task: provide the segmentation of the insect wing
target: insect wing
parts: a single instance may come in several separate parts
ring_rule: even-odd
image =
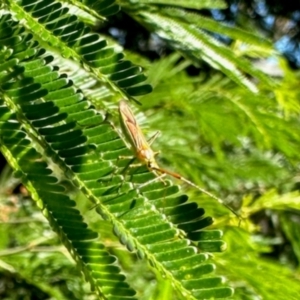
[[[125,101],[120,101],[119,108],[121,123],[123,130],[124,133],[134,149],[137,150],[144,149],[149,147],[148,143],[135,119],[135,118],[131,110]]]

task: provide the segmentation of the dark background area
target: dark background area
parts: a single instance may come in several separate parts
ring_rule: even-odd
[[[266,37],[268,37],[274,44],[277,50],[284,54],[292,67],[297,70],[300,66],[300,1],[294,1],[290,0],[284,1],[276,0],[256,1],[244,0],[246,1],[227,0],[228,8],[224,10],[202,10],[200,13],[211,17],[218,21],[250,29],[254,27]],[[101,32],[105,32],[117,39],[119,43],[127,49],[141,53],[151,59],[156,59],[172,50],[168,49],[163,41],[157,41],[158,37],[153,43],[153,36],[139,24],[130,18],[125,13],[120,13],[109,18],[109,22],[105,24],[101,28]],[[217,37],[224,42],[231,42],[221,37]]]

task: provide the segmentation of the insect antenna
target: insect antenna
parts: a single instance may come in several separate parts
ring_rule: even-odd
[[[182,181],[191,186],[210,197],[227,208],[229,210],[236,216],[241,220],[241,216],[233,209],[228,205],[221,199],[216,196],[208,191],[200,187],[189,180],[182,176],[177,173],[169,171],[165,169],[154,167],[152,167],[152,169],[160,173],[164,173],[169,175],[173,177]]]

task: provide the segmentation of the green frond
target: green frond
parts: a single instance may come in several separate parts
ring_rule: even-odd
[[[128,155],[129,151],[116,131],[73,84],[67,76],[51,65],[53,57],[39,47],[38,43],[15,22],[11,21],[10,16],[8,14],[0,20],[2,28],[10,27],[10,31],[2,34],[1,46],[3,46],[0,82],[1,100],[1,134],[2,150],[47,216],[53,229],[57,232],[94,288],[102,295],[114,295],[118,293],[130,297],[134,296],[134,292],[119,273],[119,269],[115,270],[116,280],[111,279],[105,270],[113,268],[114,260],[98,243],[90,240],[97,236],[87,228],[75,207],[75,202],[68,197],[64,186],[56,183],[56,178],[45,161],[50,159],[54,163],[53,172],[57,169],[91,201],[97,205],[96,210],[103,218],[111,223],[115,234],[130,251],[135,251],[150,262],[153,266],[169,279],[177,290],[190,299],[221,298],[229,297],[233,290],[223,285],[223,281],[219,276],[211,277],[214,266],[207,255],[203,251],[220,251],[224,249],[220,231],[208,231],[202,230],[212,223],[212,219],[204,216],[204,211],[194,203],[187,203],[188,198],[178,193],[178,188],[169,182],[165,184],[154,179],[154,175],[145,168],[137,167],[131,170],[125,178],[122,170],[128,163],[128,159],[120,159],[120,156]],[[116,74],[114,63],[109,75],[127,90],[129,82]],[[124,67],[118,68],[124,72]]]
[[[117,51],[115,47],[107,46],[106,40],[95,33],[91,33],[91,29],[81,21],[76,16],[69,13],[69,9],[58,2],[54,1],[42,0],[38,2],[26,1],[27,0],[17,2],[13,1],[10,4],[10,9],[17,15],[18,19],[24,20],[26,25],[34,35],[42,44],[47,43],[56,51],[60,52],[62,56],[83,65],[95,78],[99,79],[111,89],[119,91],[122,96],[130,97],[145,94],[151,92],[151,86],[142,83],[147,79],[140,68],[135,66],[129,61],[123,60],[124,56],[122,52]]]
[[[150,4],[161,5],[176,6],[183,7],[191,9],[206,9],[204,8],[213,9],[223,9],[227,7],[226,2],[222,0],[203,0],[199,1],[191,0],[137,0],[138,4]],[[128,1],[123,1],[126,2]]]
[[[136,293],[125,281],[125,276],[120,273],[119,267],[115,264],[116,258],[110,255],[103,244],[96,240],[98,234],[88,229],[80,213],[75,207],[76,203],[68,197],[66,188],[62,185],[39,153],[32,147],[33,141],[24,130],[16,117],[16,114],[10,112],[1,100],[0,109],[1,150],[15,170],[15,174],[22,179],[23,184],[25,185],[49,222],[51,227],[58,235],[65,246],[69,251],[87,280],[100,297],[110,297],[118,294],[121,286],[124,294],[132,296]],[[110,268],[110,273],[105,272]]]
[[[5,171],[0,174],[0,214],[1,232],[0,271],[5,280],[17,279],[18,283],[11,285],[11,295],[17,296],[20,279],[55,299],[80,299],[87,297],[115,300],[125,299],[274,299],[296,299],[300,292],[297,268],[300,256],[299,193],[299,76],[272,47],[269,41],[255,34],[255,27],[249,31],[205,17],[197,10],[222,9],[227,4],[223,1],[141,0],[80,0],[76,1],[46,0],[5,0],[1,2],[0,21],[0,150],[13,169],[8,176]],[[117,104],[120,99],[137,101],[135,95],[144,105],[132,108],[141,127],[145,123],[150,131],[160,130],[162,134],[152,146],[160,166],[181,175],[174,176],[189,193],[189,197],[180,191],[172,178],[164,174],[159,178],[144,165],[137,164],[126,144],[126,133],[119,131]],[[94,32],[108,29],[104,23],[120,9],[178,51],[155,61],[150,61],[142,54],[129,52],[111,38]],[[243,217],[239,227],[228,209],[186,184],[185,178],[215,194]],[[278,69],[267,76],[257,59],[276,58]],[[38,209],[43,213],[55,234],[50,232]],[[166,44],[151,35],[149,41],[155,41],[164,48]],[[203,61],[213,66],[196,69],[192,65],[201,66]],[[265,277],[270,274],[276,276],[276,285]],[[86,284],[76,272],[75,266],[85,276]],[[226,275],[230,288],[221,275]],[[128,30],[125,34],[137,34]]]
[[[89,13],[94,14],[94,12],[97,12],[96,17],[102,16],[107,17],[116,14],[120,9],[119,5],[116,2],[116,0],[95,0],[97,1],[91,0],[84,0],[82,1],[75,1],[76,6],[83,9],[83,10],[87,10]],[[84,5],[79,5],[80,2],[84,3],[82,4]]]
[[[282,267],[282,264],[276,264],[273,260],[257,255],[257,247],[260,247],[261,252],[265,252],[265,247],[259,246],[259,243],[255,243],[253,236],[249,242],[249,233],[245,230],[240,230],[237,228],[230,228],[227,233],[227,240],[232,242],[233,248],[226,252],[229,254],[228,261],[224,261],[217,265],[220,269],[227,270],[231,278],[236,281],[236,289],[233,299],[252,299],[258,296],[263,299],[272,300],[275,292],[277,299],[285,299],[287,295],[291,299],[297,299],[299,292],[299,281],[294,269]],[[275,274],[277,282],[275,285],[273,280],[266,280],[266,274]],[[235,264],[227,263],[237,258],[235,257],[239,257],[239,263]],[[252,272],[248,271],[252,268],[256,271],[254,277]],[[257,270],[257,266],[259,266],[259,270]],[[238,243],[236,242],[238,238]]]
[[[180,60],[180,56],[173,54],[163,60],[157,62],[149,68],[149,82],[155,86],[155,92],[145,97],[145,101],[159,107],[163,105],[171,111],[163,114],[156,114],[148,116],[150,123],[159,125],[152,130],[160,130],[166,132],[166,136],[171,136],[176,141],[172,143],[181,145],[187,137],[178,135],[189,131],[188,144],[196,144],[200,148],[204,146],[212,147],[217,154],[217,159],[226,164],[221,155],[224,154],[224,144],[229,144],[235,147],[247,148],[247,143],[251,143],[259,149],[275,149],[295,162],[299,159],[299,152],[297,152],[297,146],[300,141],[298,133],[289,128],[299,128],[299,120],[291,112],[297,108],[296,100],[298,91],[294,89],[295,83],[291,79],[284,89],[279,88],[274,92],[279,94],[279,90],[286,95],[288,86],[290,91],[289,100],[278,103],[273,91],[263,94],[256,95],[246,90],[241,90],[238,86],[222,75],[213,73],[205,78],[202,74],[195,76],[193,82],[189,81],[188,76],[183,72],[189,65]],[[202,165],[208,158],[205,153],[200,153],[198,161],[190,165]],[[284,102],[287,116],[283,116],[280,112]],[[184,112],[184,117],[175,113],[179,108]],[[171,117],[165,127],[163,121],[167,118],[170,113]],[[179,147],[175,146],[171,151],[180,153]],[[179,131],[171,130],[176,126],[183,128]],[[183,161],[183,157],[174,161]],[[179,83],[184,82],[184,88]],[[163,135],[158,142],[164,139]],[[236,151],[233,157],[237,158]],[[166,144],[171,144],[169,139]],[[201,140],[198,138],[201,133]],[[248,172],[252,169],[248,167]]]
[[[178,18],[178,20],[184,21],[187,24],[192,24],[203,30],[205,30],[211,33],[217,33],[231,38],[235,40],[241,41],[246,44],[254,45],[269,53],[270,54],[275,51],[272,46],[272,43],[264,38],[253,33],[242,29],[238,27],[234,27],[224,23],[218,22],[210,18],[202,16],[198,13],[194,13],[180,9],[176,8],[166,7],[168,8],[162,8],[161,10],[166,16]]]
[[[246,48],[248,43],[256,45],[258,51],[274,53],[269,42],[255,35],[239,29],[230,27],[208,19],[194,13],[187,12],[181,9],[169,8],[155,8],[155,6],[149,6],[149,9],[131,10],[129,6],[124,5],[124,9],[129,14],[147,28],[157,34],[163,39],[167,41],[172,47],[180,52],[184,56],[192,61],[195,65],[199,65],[202,59],[213,67],[221,71],[238,84],[253,92],[258,92],[256,85],[246,78],[246,74],[258,79],[265,85],[274,87],[275,83],[267,76],[262,72],[253,66],[249,60],[236,54],[226,46],[216,40],[213,36],[206,33],[205,31],[209,31],[212,33],[219,33],[239,41],[243,41]]]

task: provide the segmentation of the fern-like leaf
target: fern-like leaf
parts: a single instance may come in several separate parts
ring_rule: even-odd
[[[248,32],[221,24],[207,18],[201,17],[199,14],[191,13],[179,8],[159,7],[152,5],[146,7],[136,8],[132,9],[125,0],[122,4],[125,11],[147,28],[157,34],[171,45],[175,49],[198,65],[201,60],[205,61],[213,67],[221,71],[238,84],[253,92],[258,92],[256,85],[246,78],[246,73],[258,79],[267,86],[275,86],[274,82],[262,72],[255,68],[250,61],[242,57],[236,55],[223,44],[219,42],[211,35],[206,32],[219,33],[244,42],[256,45],[256,47],[265,53],[270,53],[274,52],[269,42]]]
[[[121,170],[127,165],[128,159],[119,159],[121,155],[129,155],[129,151],[118,134],[106,120],[103,115],[98,113],[81,92],[75,89],[71,80],[64,74],[60,74],[59,69],[51,65],[53,57],[47,52],[16,22],[7,15],[1,18],[1,32],[2,58],[0,87],[2,103],[1,110],[1,138],[3,152],[21,176],[41,208],[46,208],[45,213],[54,229],[71,252],[75,251],[74,257],[88,279],[100,294],[112,297],[119,293],[131,298],[134,292],[124,280],[118,269],[108,273],[117,274],[115,282],[104,271],[114,269],[114,258],[107,254],[98,243],[85,241],[95,237],[94,233],[87,229],[81,217],[73,207],[75,203],[66,196],[64,186],[57,184],[44,158],[37,155],[37,150],[53,162],[72,184],[77,187],[88,199],[97,204],[97,210],[105,220],[111,222],[114,232],[130,251],[136,250],[140,256],[146,258],[153,266],[170,279],[171,283],[184,295],[190,299],[223,298],[232,295],[232,289],[222,285],[222,278],[210,276],[215,267],[209,260],[209,256],[201,251],[221,251],[225,245],[220,239],[221,235],[220,231],[207,231],[203,229],[212,223],[212,219],[204,216],[204,210],[193,203],[187,203],[188,198],[178,193],[178,187],[171,184],[165,185],[161,182],[153,181],[154,175],[145,168],[138,167],[132,170],[124,180]],[[86,268],[86,264],[93,270],[90,274]],[[140,189],[136,187],[141,183]]]

